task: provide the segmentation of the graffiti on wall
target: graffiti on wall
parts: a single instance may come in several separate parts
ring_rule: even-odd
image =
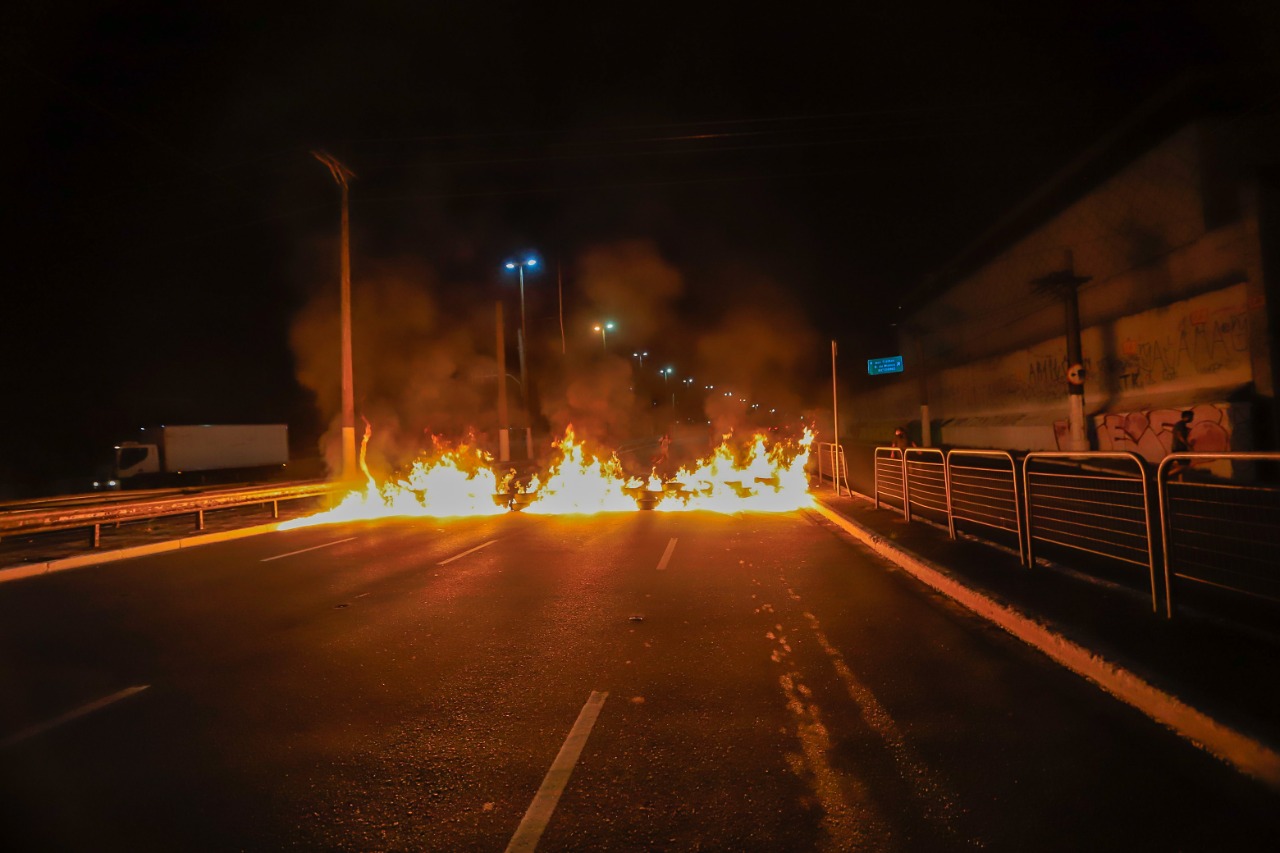
[[[1157,463],[1172,450],[1173,427],[1180,419],[1182,409],[1161,408],[1140,411],[1102,414],[1094,417],[1098,450],[1135,452],[1151,463]],[[1208,403],[1191,407],[1194,414],[1190,430],[1190,444],[1193,452],[1225,452],[1231,450],[1232,429],[1228,410],[1225,405]],[[1059,420],[1053,425],[1058,449],[1066,449],[1068,434],[1067,420]]]
[[[1251,320],[1261,305],[1250,300],[1243,282],[1172,304],[1116,319],[1112,324],[1090,326],[1082,331],[1083,363],[1086,369],[1085,398],[1094,401],[1130,394],[1157,393],[1176,388],[1216,388],[1249,382],[1252,378],[1251,347]],[[939,409],[959,416],[999,411],[1017,405],[1052,405],[1064,400],[1067,384],[1066,340],[1060,336],[1037,346],[962,365],[940,366],[932,381]]]
[[[1236,367],[1248,358],[1249,344],[1249,313],[1241,306],[1230,306],[1214,311],[1202,308],[1191,311],[1179,318],[1175,330],[1170,334],[1145,338],[1127,337],[1120,341],[1119,353],[1104,364],[1103,369],[1113,381],[1115,389],[1122,392],[1146,388],[1164,382],[1169,382],[1191,375],[1209,375]]]
[[[1212,311],[1203,308],[1187,312],[1176,320],[1176,324],[1168,333],[1143,336],[1136,334],[1126,335],[1116,342],[1115,356],[1083,360],[1089,379],[1086,394],[1107,393],[1123,394],[1185,379],[1206,377],[1248,367],[1249,347],[1249,313],[1238,305]],[[1068,360],[1061,354],[1028,353],[1024,395],[1037,401],[1059,397],[1066,392]],[[1102,343],[1100,338],[1086,342],[1086,351],[1097,352]]]

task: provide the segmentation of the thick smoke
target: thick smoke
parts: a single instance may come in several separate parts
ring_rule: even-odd
[[[808,377],[818,343],[816,335],[797,311],[778,294],[767,290],[756,290],[756,302],[734,306],[718,325],[699,338],[697,345],[698,371],[716,382],[716,389],[707,393],[705,410],[715,432],[720,434],[779,424],[783,415],[795,416],[797,423],[812,394]]]
[[[572,423],[577,434],[603,449],[622,451],[624,464],[629,462],[627,444],[654,436],[660,427],[648,399],[638,392],[636,369],[626,342],[658,340],[676,329],[674,307],[685,286],[681,273],[663,258],[650,241],[627,240],[591,248],[581,254],[572,267],[572,282],[579,299],[566,316],[567,338],[571,341],[566,356],[557,351],[551,369],[543,373],[542,411],[554,437]],[[609,320],[618,324],[612,338],[602,338],[594,327]]]
[[[482,445],[493,442],[489,432],[495,423],[497,368],[493,354],[492,310],[459,317],[456,312],[443,312],[431,294],[436,283],[433,273],[417,263],[381,264],[352,284],[352,325],[354,380],[357,426],[363,417],[373,425],[367,460],[374,475],[392,470],[433,449],[433,435],[460,442],[471,432]],[[291,339],[300,382],[314,392],[322,414],[331,420],[321,446],[332,471],[340,457],[341,402],[339,344],[339,307],[336,293],[319,296],[304,309],[293,324]]]
[[[528,367],[535,421],[535,453],[542,455],[570,424],[595,453],[617,452],[631,473],[647,472],[662,434],[672,435],[671,457],[690,462],[729,432],[743,433],[796,420],[811,399],[811,367],[820,354],[817,337],[778,287],[737,270],[723,270],[717,280],[691,282],[648,241],[630,240],[593,247],[566,267],[566,351],[561,352],[558,322],[545,311],[530,311]],[[432,270],[417,262],[366,264],[352,291],[357,432],[366,417],[373,427],[366,461],[378,479],[433,451],[439,438],[454,444],[468,439],[496,455],[498,369],[493,302],[475,297],[463,309],[447,309],[435,293],[476,294],[487,290],[472,283],[450,283],[445,291]],[[298,316],[290,333],[300,382],[312,391],[329,427],[321,444],[332,471],[340,456],[339,318],[336,286],[314,299]],[[518,352],[514,344],[520,306],[507,300],[507,374],[518,375]],[[509,425],[522,425],[521,386],[509,378]],[[531,305],[548,304],[548,288],[531,286]],[[689,312],[690,302],[700,303],[698,322],[681,323],[679,312]],[[593,327],[610,319],[618,325],[605,340]],[[642,368],[632,354],[634,348],[651,350],[651,358]],[[666,383],[657,372],[665,363],[679,366]],[[731,298],[715,298],[715,284]]]

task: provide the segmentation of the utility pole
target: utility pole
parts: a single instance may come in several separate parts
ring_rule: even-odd
[[[498,367],[498,422],[499,462],[507,462],[510,458],[510,452],[507,396],[506,385],[504,324],[502,303],[499,299],[495,304],[496,310],[496,352]]]
[[[832,462],[833,480],[838,496],[842,494],[840,483],[840,476],[839,459],[840,455],[838,413],[837,359],[837,342],[833,339],[831,343],[833,406],[833,433]]]
[[[563,308],[563,293],[561,269],[559,260],[557,258],[557,275],[558,291],[559,313],[560,327],[562,339],[562,356],[567,353],[566,344]]]
[[[349,482],[358,478],[355,443],[350,284],[349,213],[349,180],[357,176],[332,155],[322,150],[311,151],[316,159],[328,167],[335,181],[341,188],[341,251],[340,255],[341,277],[340,301],[342,409],[342,464],[341,479]]]
[[[1064,307],[1067,356],[1068,404],[1068,450],[1082,452],[1091,450],[1085,426],[1084,388],[1085,372],[1083,361],[1078,299],[1078,287],[1091,280],[1091,277],[1077,276],[1074,271],[1073,252],[1069,248],[1065,252],[1065,268],[1032,280],[1033,287],[1041,292],[1055,295],[1062,299]]]

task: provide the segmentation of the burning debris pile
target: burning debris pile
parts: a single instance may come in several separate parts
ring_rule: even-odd
[[[445,517],[493,515],[516,509],[535,514],[585,514],[652,509],[658,511],[785,512],[811,505],[805,468],[814,436],[807,428],[800,440],[771,440],[764,434],[755,434],[745,443],[728,434],[709,456],[664,478],[654,471],[646,478],[627,476],[615,452],[604,456],[590,452],[569,426],[553,448],[552,460],[547,469],[521,480],[513,470],[500,473],[502,467],[490,455],[470,444],[449,445],[438,441],[430,454],[414,461],[407,472],[378,484],[364,463],[370,432],[366,426],[360,460],[366,486],[349,492],[334,509],[281,525],[290,528],[329,523],[397,517]]]

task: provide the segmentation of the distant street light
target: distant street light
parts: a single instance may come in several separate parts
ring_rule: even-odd
[[[669,366],[659,371],[659,373],[664,377],[664,388],[668,387],[668,381],[669,377],[673,372],[674,368]],[[671,393],[672,407],[674,412],[675,406],[675,393],[673,389]]]
[[[602,339],[602,348],[607,349],[607,331],[611,331],[615,329],[616,325],[613,321],[606,321],[594,326],[594,331],[600,332]]]
[[[650,354],[646,351],[641,352],[633,352],[633,358],[639,359],[639,364],[640,368],[643,368],[643,364],[644,358]]]
[[[355,439],[350,284],[349,203],[349,180],[357,175],[328,152],[319,150],[310,152],[316,159],[328,167],[335,181],[341,188],[342,207],[341,212],[340,291],[342,431],[342,461],[341,478],[345,481],[354,480],[358,475]]]

